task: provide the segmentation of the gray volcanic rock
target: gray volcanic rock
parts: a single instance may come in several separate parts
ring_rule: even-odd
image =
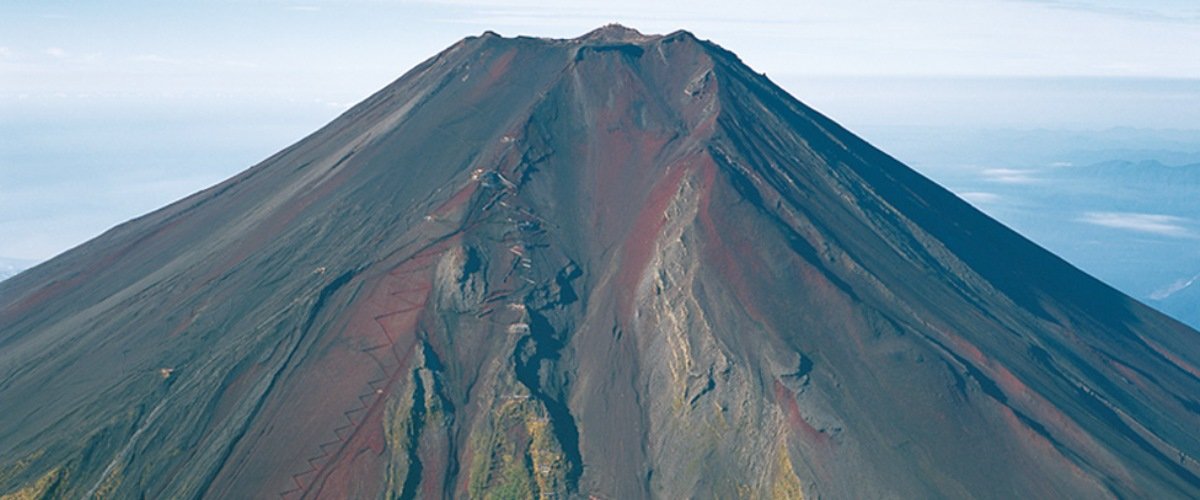
[[[1122,295],[1027,241],[792,98],[725,50],[683,31],[656,37],[608,26],[575,40],[469,37],[429,60],[317,132],[232,179],[115,229],[0,286],[0,491],[31,497],[201,498],[534,497],[1022,498],[1197,497],[1200,489],[1200,334]]]

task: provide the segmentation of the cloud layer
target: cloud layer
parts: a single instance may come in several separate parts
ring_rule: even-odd
[[[1122,212],[1086,212],[1078,219],[1082,222],[1105,227],[1178,238],[1196,238],[1197,234],[1187,226],[1192,222],[1184,218],[1170,215]]]
[[[1200,275],[1199,275],[1186,279],[1180,279],[1165,287],[1155,291],[1149,295],[1149,298],[1153,300],[1164,300],[1181,291],[1191,286],[1200,280]]]
[[[981,174],[987,181],[1004,184],[1033,184],[1039,181],[1033,170],[1025,169],[999,168],[990,168],[981,171]]]

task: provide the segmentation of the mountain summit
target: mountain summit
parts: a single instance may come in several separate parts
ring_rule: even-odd
[[[618,24],[608,24],[592,31],[584,35],[577,40],[581,42],[597,41],[612,42],[644,42],[660,37],[656,36],[646,36],[637,30]]]
[[[611,25],[574,40],[503,38],[491,33],[456,43],[303,140],[229,180],[130,222],[0,285],[0,490],[23,498],[402,498],[485,497],[1069,498],[1200,497],[1200,334],[1120,294],[1017,235],[801,103],[719,47],[683,31],[654,37]]]

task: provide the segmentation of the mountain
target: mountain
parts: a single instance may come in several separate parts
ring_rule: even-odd
[[[28,497],[266,498],[778,497],[1183,498],[1200,494],[1200,334],[1091,278],[1016,234],[786,94],[722,48],[683,31],[656,37],[611,25],[574,40],[503,38],[491,33],[458,42],[303,140],[225,182],[113,230],[0,285],[0,450],[0,491]]]

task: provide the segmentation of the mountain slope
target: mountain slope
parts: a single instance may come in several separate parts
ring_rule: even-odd
[[[573,40],[505,39],[489,33],[457,43],[307,138],[228,181],[125,225],[0,285],[0,450],[0,491],[71,497],[444,497],[448,496],[749,497],[1186,497],[1200,494],[1200,368],[1198,334],[1099,283],[1020,237],[800,103],[722,49],[683,32],[651,37],[613,25]]]

